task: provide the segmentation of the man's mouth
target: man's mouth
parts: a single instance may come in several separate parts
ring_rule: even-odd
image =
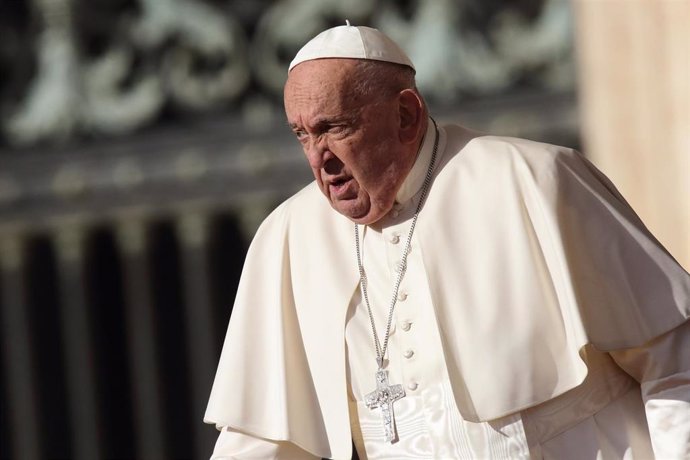
[[[340,178],[330,182],[329,187],[331,196],[337,199],[344,199],[351,198],[351,187],[350,187],[353,181],[352,178]]]

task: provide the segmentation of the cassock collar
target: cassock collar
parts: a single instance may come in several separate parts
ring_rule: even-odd
[[[398,191],[396,195],[396,202],[402,204],[406,202],[416,195],[420,190],[424,182],[427,172],[432,153],[436,135],[434,127],[434,121],[428,117],[427,129],[415,162],[411,170]]]

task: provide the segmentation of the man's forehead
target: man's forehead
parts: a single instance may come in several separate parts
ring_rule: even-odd
[[[292,84],[286,85],[284,102],[288,122],[292,127],[300,125],[315,127],[319,125],[327,125],[344,122],[351,122],[356,119],[364,104],[354,93],[352,89],[351,80],[345,77],[336,78],[332,75],[326,75],[327,81],[319,80],[317,75],[305,68],[304,79],[297,73]]]
[[[321,92],[315,91],[307,95],[297,94],[291,97],[286,98],[285,108],[289,126],[298,125],[307,125],[311,126],[324,125],[352,121],[356,118],[362,107],[358,107],[348,103],[348,98],[340,94],[333,94],[326,91]]]
[[[289,74],[285,87],[285,97],[305,97],[308,95],[313,95],[310,97],[320,97],[325,94],[335,95],[347,90],[352,79],[354,70],[357,60],[349,59],[328,58],[304,62],[295,67]]]

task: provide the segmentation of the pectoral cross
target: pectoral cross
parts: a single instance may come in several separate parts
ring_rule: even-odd
[[[405,392],[401,384],[389,385],[387,371],[380,369],[376,372],[377,389],[365,396],[365,404],[370,409],[380,408],[383,423],[386,442],[394,443],[397,438],[396,433],[393,409],[393,403],[405,396]]]

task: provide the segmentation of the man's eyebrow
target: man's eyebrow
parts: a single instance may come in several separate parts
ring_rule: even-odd
[[[316,132],[321,131],[335,125],[352,124],[356,122],[357,118],[357,114],[340,114],[342,115],[324,116],[318,117],[308,124],[309,127],[313,127]],[[292,131],[304,129],[304,127],[301,123],[293,122],[287,122],[288,126]]]
[[[325,117],[316,119],[314,125],[320,127],[345,124],[350,124],[354,123],[357,119],[357,114],[343,114],[332,116]]]
[[[323,117],[321,118],[317,118],[314,122],[309,124],[318,130],[331,125],[348,121],[348,117]],[[297,123],[292,123],[288,122],[288,127],[293,130],[298,129],[302,129],[302,125]]]
[[[317,131],[325,128],[338,121],[334,118],[324,117],[322,118],[318,118],[314,121],[313,125]]]

